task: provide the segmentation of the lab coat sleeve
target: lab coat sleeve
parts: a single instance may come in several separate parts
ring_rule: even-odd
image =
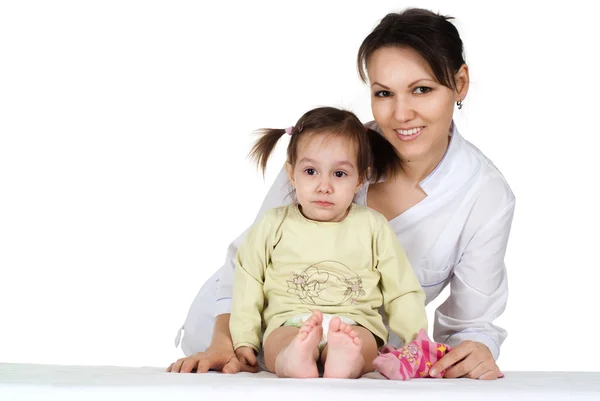
[[[488,347],[496,360],[499,356],[500,347],[507,335],[506,331],[492,323],[505,311],[508,294],[507,274],[504,260],[513,218],[515,203],[514,199],[498,211],[488,223],[476,232],[454,269],[450,284],[451,294],[445,302],[438,307],[435,314],[434,337],[436,341],[455,346],[466,340],[482,343]]]

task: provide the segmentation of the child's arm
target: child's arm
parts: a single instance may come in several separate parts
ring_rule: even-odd
[[[232,308],[230,320],[230,330],[234,349],[245,346],[250,347],[258,352],[261,344],[262,314],[264,303],[263,287],[265,270],[270,260],[275,228],[272,222],[271,215],[268,211],[263,218],[252,227],[237,253],[233,287]]]
[[[425,294],[414,272],[406,255],[389,223],[382,217],[379,227],[375,233],[375,250],[378,263],[377,267],[381,276],[381,284],[384,302],[384,308],[388,317],[390,329],[401,338],[405,344],[414,340],[421,329],[427,330],[428,325],[425,308]]]

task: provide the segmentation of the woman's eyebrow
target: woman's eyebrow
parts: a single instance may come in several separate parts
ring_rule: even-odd
[[[406,86],[409,87],[413,86],[417,83],[421,81],[425,81],[436,82],[431,79],[432,78],[427,77],[421,78],[415,80]],[[373,82],[371,85],[371,87],[377,85],[385,89],[389,90],[391,88],[378,82]]]
[[[373,82],[371,85],[371,87],[375,86],[376,85],[380,86],[385,89],[391,89],[385,85],[382,84],[377,82]]]

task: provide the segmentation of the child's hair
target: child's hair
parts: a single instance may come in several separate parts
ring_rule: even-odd
[[[284,134],[289,133],[291,137],[287,150],[287,160],[293,167],[297,159],[297,147],[300,136],[312,135],[320,135],[324,134],[347,139],[356,145],[357,152],[357,166],[359,175],[362,180],[378,180],[385,177],[389,178],[395,176],[402,168],[401,161],[394,147],[382,135],[371,129],[365,128],[356,115],[351,112],[331,107],[322,107],[307,111],[291,129],[261,129],[256,131],[260,136],[252,148],[250,156],[256,163],[264,174],[269,156],[279,140]]]

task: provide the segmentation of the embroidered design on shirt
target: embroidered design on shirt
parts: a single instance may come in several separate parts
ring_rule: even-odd
[[[293,276],[290,280],[286,280],[288,289],[287,292],[291,294],[295,294],[303,304],[330,306],[337,306],[347,304],[355,304],[359,303],[359,298],[366,295],[361,278],[347,266],[339,262],[333,261],[322,261],[311,266],[299,273],[293,272]]]
[[[292,280],[287,280],[288,291],[286,292],[297,295],[302,303],[312,304],[316,304],[314,298],[319,298],[319,292],[323,290],[323,285],[327,282],[329,275],[325,272],[321,272],[316,268],[310,267],[299,274],[293,272],[293,276]]]
[[[363,290],[362,285],[362,281],[363,280],[359,279],[358,280],[354,282],[350,280],[346,280],[347,289],[344,293],[344,295],[349,296],[352,300],[352,304],[356,303],[358,297],[362,295],[363,297],[367,293]]]

